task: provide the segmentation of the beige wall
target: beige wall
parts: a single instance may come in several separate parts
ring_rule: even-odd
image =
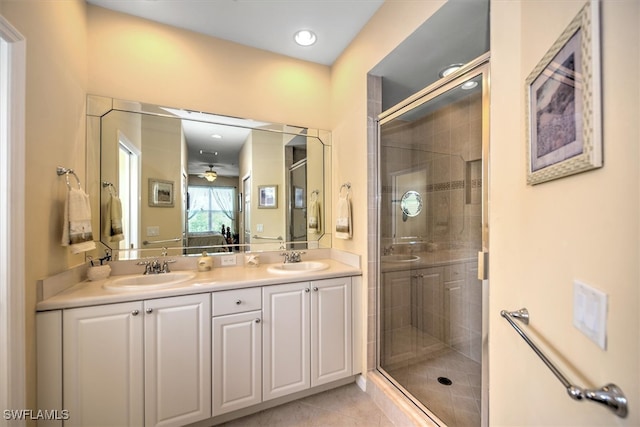
[[[283,147],[283,136],[278,133],[271,133],[259,131],[252,131],[251,174],[252,187],[251,192],[251,236],[255,235],[271,237],[286,236],[286,215],[287,205],[286,201],[285,170]],[[277,185],[277,208],[258,208],[259,198],[259,189],[260,185]],[[261,250],[278,250],[280,243],[272,241],[257,241],[252,238],[252,243],[260,243]],[[258,231],[258,224],[262,225],[264,231]]]
[[[251,118],[257,120],[323,129],[329,129],[330,67],[297,60],[229,42],[170,27],[89,5],[87,6],[89,31],[88,47],[89,93],[93,94],[210,112],[219,114]]]
[[[525,185],[525,162],[524,80],[585,2],[567,1],[493,1],[491,5],[491,109],[490,221],[491,249],[490,286],[490,417],[492,426],[536,425],[640,425],[639,282],[639,150],[639,40],[640,4],[636,0],[602,1],[602,47],[604,168],[532,187]],[[626,420],[617,418],[604,408],[592,403],[572,401],[559,382],[499,315],[501,309],[514,310],[524,306],[528,308],[532,316],[529,330],[534,330],[543,348],[569,378],[580,385],[599,387],[609,382],[617,383],[629,398],[630,414]],[[601,350],[572,325],[572,282],[576,278],[609,294],[607,351]]]
[[[166,120],[166,118],[147,115],[142,116],[142,149],[143,155],[141,161],[141,193],[140,212],[141,224],[140,235],[142,241],[168,240],[176,238],[182,238],[183,226],[183,213],[184,209],[182,189],[182,126],[180,120]],[[150,206],[150,183],[151,179],[173,182],[173,207],[166,207]],[[147,233],[147,227],[158,227],[159,235],[150,237]],[[163,244],[152,244],[147,248],[161,248]]]
[[[35,409],[35,344],[34,321],[37,280],[82,262],[85,257],[71,255],[68,249],[61,246],[63,203],[67,191],[63,178],[56,177],[55,170],[58,165],[74,169],[84,184],[85,172],[85,101],[87,82],[86,29],[85,1],[33,2],[0,0],[0,12],[27,40],[26,109],[26,210],[27,214],[25,246],[26,262],[25,305],[26,309],[27,405]]]

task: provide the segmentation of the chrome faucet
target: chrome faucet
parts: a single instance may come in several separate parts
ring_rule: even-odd
[[[136,264],[139,265],[144,265],[145,269],[142,275],[154,274],[169,273],[170,271],[169,264],[175,262],[175,260],[163,260],[162,263],[157,259],[152,260],[154,261],[141,261]]]
[[[284,258],[284,263],[294,263],[301,262],[301,255],[306,253],[305,252],[297,251],[290,251],[288,252],[282,252],[281,254]]]

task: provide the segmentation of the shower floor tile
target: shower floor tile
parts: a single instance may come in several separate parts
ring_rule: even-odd
[[[445,349],[429,355],[424,360],[407,365],[386,370],[396,381],[439,418],[446,423],[448,427],[475,427],[480,426],[480,410],[481,406],[480,397],[480,387],[481,367],[479,363],[467,358],[454,350]],[[451,379],[452,385],[444,385],[437,381],[441,377]]]
[[[481,426],[481,394],[480,390],[481,364],[466,357],[455,350],[441,343],[436,343],[431,339],[424,337],[424,333],[412,328],[407,328],[397,332],[407,337],[407,342],[413,342],[413,350],[405,349],[405,360],[397,360],[389,366],[383,366],[386,371],[397,382],[450,427],[470,427]],[[443,385],[438,380],[441,376],[452,381],[451,385]],[[415,344],[422,342],[429,343],[428,349],[421,348]],[[397,351],[402,352],[403,348]]]

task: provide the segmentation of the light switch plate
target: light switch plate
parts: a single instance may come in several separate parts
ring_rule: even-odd
[[[606,350],[606,322],[607,316],[608,296],[603,292],[574,279],[573,298],[573,323],[575,327],[586,335],[591,340],[604,350]]]
[[[234,255],[225,255],[220,257],[222,267],[223,266],[231,266],[236,265],[236,256]]]
[[[256,229],[257,227],[257,232],[263,232],[264,230],[263,224],[257,224]]]
[[[158,236],[160,235],[160,231],[159,226],[149,226],[147,227],[146,228],[146,233],[147,237],[153,237]]]

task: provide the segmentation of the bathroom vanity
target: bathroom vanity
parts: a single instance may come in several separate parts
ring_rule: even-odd
[[[310,265],[327,265],[322,270],[278,272],[268,265],[252,268],[241,266],[215,268],[211,271],[184,276],[189,278],[170,286],[151,289],[119,289],[108,286],[114,279],[78,283],[38,304],[37,322],[38,340],[38,408],[68,409],[69,419],[64,421],[64,426],[113,425],[179,426],[200,422],[205,426],[231,419],[351,381],[361,370],[361,326],[358,327],[361,280],[359,266],[322,258]],[[62,425],[59,419],[50,425]]]
[[[418,362],[431,352],[438,350],[443,346],[448,346],[472,360],[479,363],[481,356],[481,306],[476,303],[482,290],[478,277],[477,264],[477,252],[472,250],[441,250],[432,252],[418,252],[383,256],[381,266],[381,297],[386,304],[381,312],[381,322],[385,333],[382,347],[381,357],[388,366]],[[399,339],[409,333],[422,337],[419,339]],[[397,345],[399,341],[407,345]]]

